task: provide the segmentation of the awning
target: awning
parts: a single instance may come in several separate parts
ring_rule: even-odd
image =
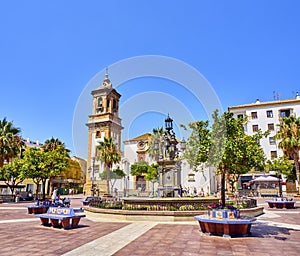
[[[259,177],[258,177],[253,180],[253,182],[278,182],[278,178],[271,176],[263,175]]]

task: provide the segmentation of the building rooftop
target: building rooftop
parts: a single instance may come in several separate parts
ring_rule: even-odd
[[[151,135],[151,133],[149,132],[146,133],[131,139],[124,141],[124,143],[127,142],[131,142],[144,140],[148,140]]]
[[[240,105],[228,107],[229,112],[231,110],[232,110],[244,108],[255,108],[259,107],[272,106],[288,104],[300,104],[300,97],[297,93],[295,98],[282,100],[278,100],[262,102],[258,99],[257,98],[255,103],[252,103]]]

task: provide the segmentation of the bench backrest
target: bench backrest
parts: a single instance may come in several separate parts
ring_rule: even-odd
[[[73,208],[61,207],[49,207],[48,212],[47,210],[47,214],[64,215],[69,215],[74,216],[75,214]]]
[[[51,205],[51,201],[49,200],[43,200],[45,201],[40,200],[36,200],[34,203],[34,205],[39,206],[44,205],[42,206],[47,206]]]

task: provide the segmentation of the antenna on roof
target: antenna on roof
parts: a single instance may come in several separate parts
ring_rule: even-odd
[[[279,100],[280,94],[281,93],[275,93],[277,92],[273,91],[273,99],[275,100]]]

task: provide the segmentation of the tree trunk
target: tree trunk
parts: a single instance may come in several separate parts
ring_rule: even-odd
[[[50,197],[53,191],[53,177],[50,177],[49,180],[49,188],[48,190]]]
[[[110,194],[110,167],[108,166],[106,166],[106,173],[107,187],[107,193]]]
[[[13,196],[13,200],[15,201],[14,189],[15,189],[14,184],[10,184],[6,182],[5,182],[8,187],[10,188],[12,196]]]
[[[224,207],[225,205],[225,182],[226,174],[225,176],[226,170],[227,169],[222,169],[221,178],[221,202]]]
[[[232,190],[232,189],[230,181],[230,176],[228,172],[228,170],[227,168],[225,173],[226,185],[227,191],[228,193],[233,191]]]
[[[295,167],[296,171],[296,175],[298,184],[298,194],[300,194],[300,180],[299,165],[299,156],[296,156],[294,159]]]
[[[36,185],[36,193],[35,191],[36,195],[36,200],[38,200],[38,190],[40,182],[41,181],[37,181],[33,183],[37,184]]]
[[[42,179],[43,190],[42,194],[43,200],[45,200],[46,190],[46,183],[47,179],[43,180]]]

